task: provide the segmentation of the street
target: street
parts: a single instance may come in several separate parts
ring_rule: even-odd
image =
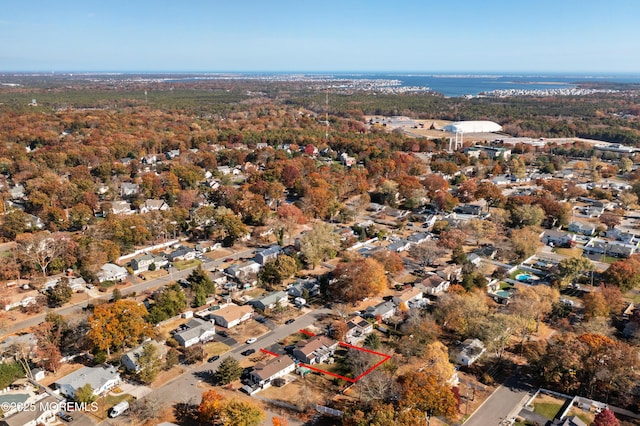
[[[74,304],[53,309],[45,308],[43,312],[27,319],[10,325],[1,332],[4,336],[28,329],[43,322],[47,313],[52,312],[65,316],[80,312],[89,304],[97,300],[108,300],[112,297],[111,293],[105,293],[98,297],[89,297],[85,300]],[[148,290],[154,290],[182,278],[186,278],[195,268],[190,268],[180,271],[175,271],[165,276],[156,279],[134,283],[130,286],[121,290],[122,295],[127,295],[135,292],[138,294]],[[248,249],[241,252],[237,252],[231,255],[224,256],[224,258],[231,258],[235,260],[254,256],[254,249]],[[224,261],[222,257],[218,259],[208,261],[202,264],[202,268],[209,271],[220,266]]]
[[[466,426],[494,426],[510,424],[509,420],[515,417],[519,412],[525,402],[532,396],[534,391],[520,383],[518,373],[507,379],[504,384],[498,387],[493,393],[470,417],[464,424]]]

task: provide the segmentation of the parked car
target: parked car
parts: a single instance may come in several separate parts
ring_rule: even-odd
[[[220,358],[220,356],[219,355],[215,355],[213,356],[208,359],[209,364],[210,363],[214,362]]]
[[[287,325],[291,324],[296,321],[295,320],[294,318],[293,318],[291,318],[285,321],[286,326]]]
[[[69,414],[62,411],[58,413],[58,417],[62,420],[66,422],[71,422],[73,421],[73,417]]]
[[[257,340],[257,338],[253,337],[246,340],[247,345],[248,344],[252,344],[256,342]]]
[[[235,260],[232,258],[227,258],[223,260],[226,262],[232,262]]]
[[[254,349],[248,349],[242,352],[241,351],[241,355],[246,356],[248,356],[256,352],[256,350]]]

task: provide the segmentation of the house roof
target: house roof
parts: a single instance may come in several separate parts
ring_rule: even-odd
[[[79,388],[88,383],[89,383],[94,390],[100,389],[103,386],[110,381],[118,378],[119,374],[114,366],[105,364],[95,367],[83,367],[63,377],[55,382],[59,385],[67,385],[73,388],[74,390]]]
[[[137,347],[129,351],[123,355],[123,358],[126,357],[132,361],[137,364],[137,360],[142,354],[144,350],[145,342]],[[148,342],[153,345],[158,351],[157,353],[164,355],[167,351],[166,346],[155,341]]]
[[[204,333],[208,331],[215,330],[214,325],[210,322],[198,318],[194,318],[185,324],[189,328],[181,332],[175,334],[174,338],[183,340],[185,342],[200,336]]]
[[[252,313],[253,311],[252,307],[248,305],[239,306],[235,304],[229,304],[222,308],[211,313],[211,317],[219,317],[224,319],[225,321],[230,322],[240,319],[246,315]]]
[[[270,359],[266,361],[257,363],[254,367],[254,369],[252,373],[258,377],[262,380],[266,380],[283,370],[290,367],[296,363],[288,356],[278,356],[278,357]]]
[[[329,347],[333,346],[337,344],[337,342],[324,335],[316,335],[307,340],[303,340],[299,341],[296,345],[296,350],[298,350],[302,353],[307,357],[315,352],[315,351],[324,347]]]
[[[165,206],[165,202],[164,200],[152,199],[147,199],[144,204],[145,207],[149,209],[160,209],[164,204]]]
[[[421,284],[425,287],[429,288],[433,288],[437,287],[441,284],[446,281],[444,278],[436,274],[431,274],[422,281]]]
[[[276,291],[250,301],[250,303],[260,303],[266,306],[277,303],[278,301],[283,299],[287,299],[288,297],[287,293],[283,291]]]

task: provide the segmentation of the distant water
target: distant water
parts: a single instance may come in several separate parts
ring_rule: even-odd
[[[551,74],[541,75],[509,74],[418,74],[374,73],[351,74],[335,73],[336,77],[355,79],[388,79],[399,80],[402,86],[417,86],[428,87],[434,91],[448,97],[459,97],[467,95],[477,95],[484,92],[512,89],[521,90],[533,90],[558,89],[575,87],[575,83],[600,82],[627,83],[640,83],[640,75],[626,75],[622,76],[604,75],[573,75]]]

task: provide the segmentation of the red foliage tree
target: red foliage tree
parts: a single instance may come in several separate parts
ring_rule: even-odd
[[[610,409],[606,408],[599,413],[595,416],[594,421],[591,426],[619,426],[620,424],[618,420]]]

